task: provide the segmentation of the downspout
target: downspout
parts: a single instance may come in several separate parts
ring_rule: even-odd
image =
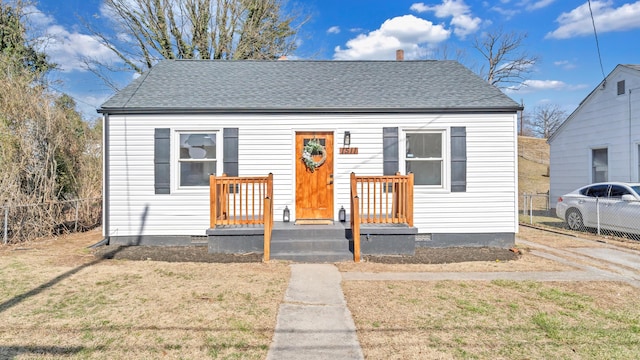
[[[632,106],[631,97],[633,90],[640,89],[640,87],[635,87],[637,88],[629,89],[628,96],[628,135],[629,157],[629,182],[633,182],[634,165],[633,158],[634,160],[634,155],[632,139]],[[640,181],[640,178],[637,180]],[[640,173],[638,176],[640,177]],[[639,154],[640,156],[640,151]],[[640,158],[639,161],[640,163]]]
[[[109,171],[109,114],[105,113],[103,116],[103,150],[102,148],[103,156],[103,199],[102,214],[103,234],[104,238],[103,242],[107,245],[109,244],[110,231],[109,226],[109,178],[110,180]]]

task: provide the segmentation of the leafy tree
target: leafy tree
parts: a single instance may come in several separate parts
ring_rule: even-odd
[[[297,30],[294,25],[295,16],[283,14],[283,0],[105,0],[104,5],[116,27],[119,37],[113,38],[102,32],[91,30],[104,46],[108,47],[130,70],[141,73],[152,67],[160,59],[276,59],[291,52],[296,48],[295,37]],[[115,70],[112,66],[90,59],[86,59],[87,64],[99,76],[105,80],[107,72]]]
[[[12,64],[23,67],[31,72],[42,76],[55,67],[55,64],[49,63],[45,53],[37,51],[34,46],[27,40],[26,31],[23,19],[24,15],[24,3],[21,1],[15,1],[13,5],[4,2],[0,0],[0,52],[14,61]]]
[[[485,65],[481,66],[480,73],[489,83],[498,87],[503,88],[512,86],[519,87],[521,86],[527,75],[538,60],[537,56],[532,56],[523,50],[524,42],[527,37],[526,33],[504,32],[501,28],[490,32],[484,33],[473,40],[472,47],[480,53],[485,61]]]

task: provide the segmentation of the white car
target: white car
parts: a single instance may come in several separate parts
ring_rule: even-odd
[[[576,230],[587,228],[598,228],[623,233],[640,234],[640,183],[605,182],[592,184],[578,189],[560,197],[556,206],[556,215],[565,221],[571,229]]]

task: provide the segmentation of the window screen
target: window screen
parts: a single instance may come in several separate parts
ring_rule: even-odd
[[[608,151],[605,147],[604,149],[592,149],[592,182],[604,182],[608,181]]]
[[[179,164],[179,172],[180,176],[179,183],[181,187],[198,186],[209,186],[209,175],[216,173],[216,133],[180,133]]]
[[[414,175],[414,183],[417,185],[424,185],[443,186],[443,135],[440,131],[433,133],[406,133],[406,169],[407,173],[412,172]]]

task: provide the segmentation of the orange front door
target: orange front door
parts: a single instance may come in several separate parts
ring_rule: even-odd
[[[333,220],[333,133],[329,132],[297,132],[295,152],[296,160],[296,220],[302,220],[306,219],[313,220]],[[308,167],[303,160],[303,152],[305,147],[311,141],[315,141],[324,147],[324,163],[322,162],[323,156],[322,151],[316,151],[311,154],[314,163],[323,163],[313,169],[313,171]]]

